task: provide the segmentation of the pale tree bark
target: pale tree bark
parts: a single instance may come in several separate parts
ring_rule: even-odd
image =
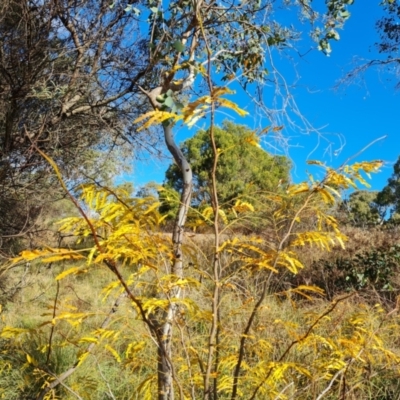
[[[164,140],[168,150],[182,173],[183,187],[181,193],[179,206],[174,225],[172,237],[173,249],[173,258],[170,273],[178,279],[184,277],[183,270],[184,257],[182,247],[185,225],[191,201],[193,181],[191,166],[181,150],[174,140],[173,133],[173,124],[170,120],[163,123]],[[171,300],[168,309],[154,323],[158,328],[157,338],[158,342],[158,400],[171,400],[175,399],[174,390],[174,379],[177,383],[172,361],[173,356],[172,350],[173,325],[179,306],[176,302],[182,297],[182,288],[176,286],[167,293],[167,297]],[[194,65],[190,65],[187,76],[182,80],[174,81],[175,73],[171,73],[166,76],[162,85],[147,91],[141,88],[142,92],[146,95],[150,103],[155,110],[163,110],[163,105],[156,99],[170,91],[180,93],[186,89],[191,88],[195,80],[195,72]],[[184,46],[190,41],[188,62],[193,64],[198,43],[198,37],[200,29],[196,11],[186,30],[183,32],[181,41]],[[178,66],[183,54],[179,53],[174,58],[174,66]],[[179,384],[180,398],[185,398]],[[201,7],[202,1],[197,2],[197,11]]]
[[[170,273],[177,278],[183,278],[183,267],[184,257],[182,249],[184,230],[188,212],[191,201],[193,180],[191,167],[188,161],[179,147],[175,142],[173,136],[173,124],[168,121],[163,125],[165,143],[168,149],[182,173],[183,181],[183,188],[181,194],[179,207],[175,221],[172,235],[173,251],[173,258]],[[161,318],[153,319],[155,325],[157,325],[158,333],[157,337],[158,341],[158,400],[171,400],[175,398],[173,381],[174,377],[172,358],[172,345],[173,323],[179,307],[175,300],[181,299],[182,291],[180,287],[174,287],[167,295],[171,301],[167,311],[163,312]],[[168,91],[160,87],[154,89],[150,92],[143,91],[148,97],[152,105],[156,109],[161,109],[160,105],[155,98]],[[192,83],[194,78],[190,75],[188,78]],[[180,393],[182,399],[183,393]]]
[[[178,278],[183,278],[183,257],[182,246],[185,223],[190,205],[192,192],[192,173],[190,165],[173,139],[172,130],[172,125],[166,125],[164,128],[165,141],[168,148],[182,172],[183,178],[183,189],[181,195],[179,210],[176,218],[172,237],[173,247],[173,261],[170,272]],[[158,372],[159,392],[159,400],[169,400],[174,398],[173,383],[172,350],[172,336],[173,322],[179,306],[171,301],[169,308],[164,317],[164,321],[161,328],[162,334],[162,343],[160,343],[161,349],[159,349],[159,368]],[[176,287],[168,294],[169,298],[179,299],[182,293],[180,287]]]

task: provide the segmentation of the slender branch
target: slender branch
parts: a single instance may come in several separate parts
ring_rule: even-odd
[[[74,364],[63,373],[58,376],[53,375],[56,379],[43,389],[39,394],[35,400],[44,400],[47,394],[52,390],[56,388],[60,384],[64,386],[63,383],[67,378],[73,374],[79,365],[79,359]],[[112,316],[116,313],[119,306],[123,300],[128,295],[124,292],[117,298],[108,314],[100,326],[100,329],[104,329],[108,326],[112,319]],[[96,343],[90,343],[86,350],[86,353],[91,353],[95,347]],[[54,375],[47,371],[44,372]]]
[[[328,385],[320,394],[316,399],[317,400],[321,400],[325,395],[327,393],[331,390],[332,387],[334,382],[335,382],[338,377],[344,373],[344,371],[345,370],[341,369],[334,375]]]
[[[50,358],[52,349],[52,341],[55,329],[55,325],[53,323],[51,326],[51,330],[49,338],[48,350],[46,359],[46,363],[48,366]],[[59,294],[60,284],[58,280],[57,279],[56,284],[57,286],[55,298],[54,300],[53,311],[52,319],[54,320],[56,316],[57,306],[58,298]]]
[[[214,392],[214,398],[217,399],[217,374],[219,362],[219,351],[218,347],[219,341],[219,325],[220,315],[219,311],[220,295],[220,256],[219,251],[220,243],[219,220],[219,203],[217,185],[217,178],[216,178],[219,155],[215,139],[214,129],[215,119],[215,102],[213,98],[213,85],[211,77],[212,59],[212,52],[207,39],[203,26],[199,9],[197,18],[198,18],[203,39],[206,47],[208,63],[207,66],[207,82],[208,88],[211,98],[211,108],[209,133],[212,146],[213,156],[213,165],[211,173],[211,181],[212,187],[211,194],[214,217],[213,225],[214,229],[214,249],[213,272],[213,281],[214,287],[212,301],[212,321],[209,335],[208,352],[206,371],[204,379],[204,400],[208,400],[210,397],[211,387],[210,382],[214,353],[215,352],[216,356],[214,366],[215,375],[213,388]]]
[[[300,343],[306,339],[312,332],[322,319],[334,311],[338,304],[345,300],[346,300],[355,295],[355,293],[350,293],[350,294],[342,297],[333,302],[331,306],[314,321],[309,327],[303,336],[296,340],[290,343],[290,344],[282,354],[277,361],[278,363],[283,361],[291,350],[296,344]],[[249,400],[254,400],[257,394],[260,389],[265,383],[271,375],[274,368],[275,367],[271,367],[265,377],[255,390]]]

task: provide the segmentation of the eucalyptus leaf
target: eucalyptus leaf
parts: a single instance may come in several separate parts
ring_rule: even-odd
[[[172,106],[173,108],[174,102],[174,101],[172,97],[166,97],[164,101],[164,105],[171,108]]]
[[[344,19],[348,19],[350,16],[350,12],[346,10],[341,12],[341,17]]]
[[[183,43],[179,40],[178,40],[173,43],[173,47],[179,52],[183,52],[185,51],[185,47]]]

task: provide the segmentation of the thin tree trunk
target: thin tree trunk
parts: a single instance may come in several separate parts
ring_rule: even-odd
[[[172,238],[173,246],[173,260],[170,273],[178,278],[183,278],[183,258],[182,247],[184,228],[191,200],[192,190],[192,173],[190,165],[184,156],[181,150],[176,144],[173,138],[172,125],[167,123],[164,127],[164,136],[167,147],[181,171],[183,178],[183,187],[180,200],[180,204],[174,226]],[[163,324],[160,328],[161,340],[158,351],[158,378],[159,400],[174,400],[172,353],[172,344],[173,324],[178,308],[176,304],[171,302],[169,307],[164,316],[164,320]],[[174,288],[168,294],[169,298],[179,299],[181,296],[181,288]]]

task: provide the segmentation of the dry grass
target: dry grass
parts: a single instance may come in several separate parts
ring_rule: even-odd
[[[280,393],[293,400],[315,400],[329,387],[321,399],[334,400],[346,393],[345,399],[382,400],[395,399],[400,395],[399,374],[395,360],[400,354],[400,344],[397,333],[400,328],[400,320],[396,309],[390,313],[374,305],[368,305],[361,296],[354,296],[339,303],[323,317],[333,304],[320,296],[308,301],[295,295],[278,296],[271,285],[271,291],[257,315],[245,352],[245,369],[240,380],[240,398],[246,399],[254,387],[254,382],[270,375],[257,398],[262,399],[278,399]],[[0,357],[0,395],[9,400],[27,400],[38,394],[41,385],[50,377],[45,373],[48,368],[58,375],[72,365],[89,344],[82,338],[92,337],[111,308],[118,293],[115,289],[106,300],[101,290],[115,279],[106,268],[93,268],[85,274],[67,277],[59,282],[59,289],[54,278],[70,264],[46,266],[34,263],[27,271],[25,266],[10,270],[7,276],[7,288],[17,287],[13,294],[1,297],[2,310],[0,328],[10,326],[30,330],[16,337],[0,339],[4,351]],[[135,309],[126,300],[114,316],[108,328],[109,332],[66,383],[69,389],[59,388],[56,393],[58,397],[67,400],[76,399],[71,390],[85,399],[136,399],[155,398],[156,350],[148,331],[138,318]],[[189,397],[190,382],[195,382],[195,398],[201,398],[202,376],[199,360],[206,359],[212,284],[207,276],[211,263],[213,238],[209,235],[197,235],[186,238],[185,248],[190,261],[186,267],[186,276],[202,281],[201,286],[187,289],[185,295],[193,305],[176,324],[174,359],[179,379]],[[232,370],[232,365],[244,327],[260,291],[260,284],[266,275],[235,270],[235,264],[227,253],[222,260],[225,274],[234,273],[222,288],[219,345],[221,384],[220,399],[229,398]],[[347,229],[350,240],[345,254],[334,249],[330,257],[355,254],[356,249],[371,243],[383,244],[388,242],[387,233],[380,231],[366,233],[355,229]],[[52,338],[50,362],[45,361],[48,355],[52,324],[40,325],[51,320],[55,310],[56,316],[68,311],[82,314],[82,320],[75,325],[65,320],[57,320]],[[339,374],[334,380],[337,362],[346,368],[346,384]],[[295,365],[309,371],[310,376],[291,366],[278,378],[277,371],[285,365]],[[38,366],[27,363],[26,353],[36,357]],[[357,356],[351,352],[355,345],[361,345]],[[314,253],[304,258],[311,260],[320,255]],[[384,354],[378,351],[379,345],[388,351]],[[110,349],[114,349],[121,359],[117,358]],[[314,330],[307,331],[315,323]],[[390,240],[397,241],[392,234]]]

